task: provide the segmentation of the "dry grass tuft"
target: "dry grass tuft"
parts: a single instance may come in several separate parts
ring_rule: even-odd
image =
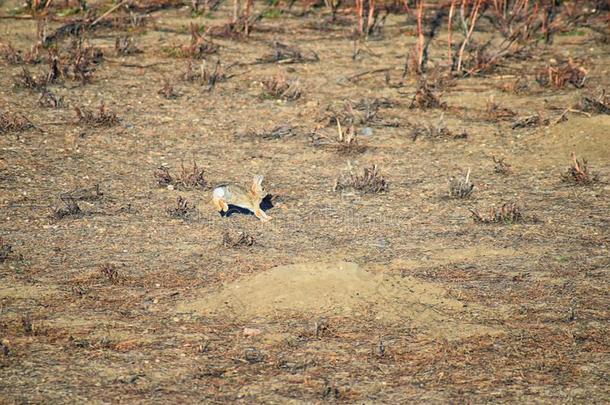
[[[385,192],[389,191],[389,184],[381,175],[378,169],[377,165],[373,164],[370,168],[364,168],[363,173],[359,174],[355,173],[350,169],[348,176],[344,175],[336,179],[333,189],[333,191],[342,191],[352,189],[367,194],[373,194]]]
[[[0,44],[0,58],[8,64],[12,65],[16,65],[20,64],[24,62],[20,52],[13,47],[9,42],[8,44]]]
[[[588,162],[584,159],[581,161],[578,160],[574,152],[573,151],[571,155],[573,161],[571,166],[562,176],[563,181],[579,185],[589,185],[598,181],[599,180],[598,175],[593,173],[589,172],[588,166]]]
[[[512,172],[512,167],[509,163],[505,162],[505,158],[504,157],[500,158],[495,158],[497,157],[493,156],[492,157],[494,164],[494,172],[498,174],[507,175],[511,174]]]
[[[77,115],[78,123],[85,126],[96,127],[111,127],[118,124],[119,120],[116,113],[108,110],[102,100],[96,113],[95,112],[84,107],[75,106],[74,109]]]
[[[507,224],[512,224],[523,221],[523,216],[521,207],[515,202],[506,202],[499,209],[491,207],[486,214],[482,214],[477,210],[471,209],[474,221],[478,223],[490,224],[494,223]]]
[[[196,206],[192,205],[192,207],[185,198],[181,196],[178,196],[177,201],[175,206],[171,207],[166,210],[169,216],[173,218],[184,219],[184,220],[189,219],[197,213]]]
[[[582,63],[579,63],[570,58],[566,61],[548,65],[548,66],[537,73],[536,80],[541,86],[546,87],[562,88],[569,84],[573,85],[576,88],[580,88],[584,87],[588,72],[582,65]]]
[[[144,52],[138,48],[133,37],[127,36],[118,36],[115,41],[115,50],[118,55],[123,55],[121,56],[138,54]]]
[[[119,281],[121,277],[120,273],[115,264],[109,263],[105,263],[98,268],[98,273],[101,277],[106,279],[115,285]]]
[[[302,94],[301,87],[298,79],[287,79],[284,73],[281,71],[274,76],[266,79],[262,81],[263,88],[266,95],[273,98],[289,101],[293,101],[299,99]]]
[[[443,109],[447,107],[446,103],[440,101],[440,96],[436,95],[425,80],[420,80],[419,86],[410,103],[409,108],[414,109],[414,108],[425,109],[441,108]]]
[[[24,116],[20,114],[15,114],[7,112],[2,112],[0,115],[0,134],[11,132],[20,132],[34,127],[34,125]]]
[[[474,189],[474,184],[470,180],[470,169],[469,169],[464,177],[452,177],[449,182],[449,190],[451,198],[468,198],[472,193]]]
[[[208,183],[204,176],[204,169],[198,167],[197,163],[193,162],[192,168],[186,168],[182,162],[181,167],[181,171],[175,176],[170,173],[169,168],[163,166],[159,167],[155,173],[155,176],[157,180],[157,184],[161,187],[168,187],[179,190],[205,189],[207,187]]]
[[[239,232],[235,235],[230,234],[228,231],[224,231],[222,238],[222,246],[230,248],[249,247],[255,245],[255,238],[245,232]]]

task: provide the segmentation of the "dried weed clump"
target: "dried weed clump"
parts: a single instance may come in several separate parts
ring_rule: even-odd
[[[204,175],[204,169],[198,167],[197,163],[193,162],[192,168],[185,167],[183,162],[181,165],[181,171],[175,176],[171,174],[169,168],[165,166],[160,166],[155,173],[157,184],[161,187],[168,187],[179,190],[205,189],[207,187],[208,183]]]
[[[452,198],[468,198],[472,193],[474,189],[474,184],[470,180],[470,169],[469,169],[464,177],[459,176],[451,178],[449,182],[449,193]]]
[[[0,112],[0,134],[11,132],[20,132],[34,127],[34,125],[24,116],[20,114],[16,114],[7,111],[3,112]]]
[[[264,92],[266,96],[287,101],[293,101],[298,99],[302,96],[302,92],[299,80],[297,79],[287,79],[284,73],[281,71],[274,76],[263,80],[262,83]]]
[[[576,88],[584,87],[588,72],[582,65],[582,63],[577,62],[570,58],[566,61],[558,62],[549,65],[537,73],[536,80],[541,86],[546,87],[562,88],[569,84],[570,84]]]
[[[363,173],[361,174],[354,173],[351,168],[347,176],[343,175],[336,179],[333,189],[333,191],[342,191],[352,189],[367,194],[373,194],[385,192],[389,191],[389,184],[380,173],[378,166],[374,164],[369,168],[364,168]]]
[[[225,247],[232,248],[247,247],[255,245],[255,240],[252,236],[245,232],[239,232],[234,235],[227,231],[224,231],[222,237],[222,246]]]
[[[78,123],[85,126],[94,127],[111,127],[116,125],[119,123],[119,119],[116,113],[107,109],[103,101],[101,101],[97,113],[84,107],[75,106],[74,109],[77,116]]]
[[[522,222],[524,218],[523,219],[522,208],[515,201],[505,203],[498,209],[494,207],[490,207],[487,213],[482,213],[475,209],[471,209],[474,221],[478,223],[489,224],[497,223],[502,224],[512,224]]]
[[[189,205],[188,201],[182,196],[178,196],[177,201],[175,206],[171,207],[166,210],[169,216],[173,218],[184,219],[184,220],[189,219],[195,215],[197,211],[195,205]]]
[[[588,162],[584,159],[581,161],[578,160],[574,152],[572,152],[572,164],[565,173],[562,174],[563,181],[579,185],[589,185],[594,183],[599,180],[598,175],[590,172],[588,166]]]

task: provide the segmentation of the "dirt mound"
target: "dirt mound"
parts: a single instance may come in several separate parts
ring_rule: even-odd
[[[307,263],[276,267],[266,272],[227,285],[219,291],[208,294],[193,302],[180,305],[179,312],[192,312],[204,315],[227,314],[237,319],[250,319],[285,314],[361,316],[372,313],[380,323],[403,322],[425,330],[432,334],[449,338],[476,334],[498,332],[489,328],[460,321],[466,315],[466,307],[458,301],[445,297],[445,291],[437,285],[416,280],[367,272],[354,263],[336,262],[332,263]]]

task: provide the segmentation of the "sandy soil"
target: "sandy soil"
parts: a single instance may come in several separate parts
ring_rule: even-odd
[[[408,108],[419,83],[411,76],[400,85],[405,53],[416,42],[412,20],[390,15],[380,37],[371,38],[354,61],[351,25],[332,24],[327,31],[310,28],[325,12],[262,19],[248,40],[215,38],[220,50],[206,59],[209,67],[219,59],[232,76],[211,89],[181,79],[189,59],[175,56],[175,47],[190,43],[189,22],[220,26],[231,12],[225,4],[218,11],[194,18],[186,7],[159,10],[145,27],[101,28],[87,34],[90,43],[105,54],[88,84],[66,78],[48,88],[63,99],[63,108],[39,107],[40,92],[13,86],[23,66],[37,76],[47,70],[47,64],[23,65],[0,60],[0,110],[26,116],[36,128],[0,133],[0,237],[12,249],[0,267],[0,403],[260,403],[373,403],[444,402],[607,403],[610,399],[609,281],[610,257],[610,115],[568,112],[566,121],[556,122],[561,113],[587,94],[610,88],[610,49],[592,29],[558,35],[552,45],[539,45],[525,60],[509,59],[489,75],[458,79],[441,91],[446,110]],[[266,212],[274,219],[265,225],[250,215],[219,216],[210,203],[212,185],[228,181],[247,184],[254,174],[263,174],[275,206]],[[355,125],[363,153],[341,154],[335,145],[336,127],[328,124],[328,106],[339,112],[347,101],[387,99],[375,122]],[[588,72],[585,88],[547,88],[536,84],[535,71],[567,56],[583,60]],[[388,183],[388,192],[367,195],[353,190],[333,191],[335,180],[351,168],[357,172],[375,163]],[[36,39],[36,23],[30,20],[0,19],[0,41],[25,52]],[[158,186],[156,172],[164,164],[175,175],[194,161],[204,170],[205,187]],[[517,223],[482,224],[474,221],[470,209],[486,210],[509,201],[518,201],[525,217]],[[271,52],[273,39],[317,54],[320,61],[290,64],[256,63]],[[303,95],[293,102],[265,97],[262,82],[280,72],[299,80]],[[96,109],[101,101],[120,118],[116,126],[99,127],[77,122],[74,106]],[[587,160],[600,181],[582,187],[561,180],[571,163],[571,152]],[[421,137],[414,141],[411,132],[418,124],[435,125],[441,119],[451,131],[468,133],[465,139]],[[449,198],[448,181],[470,169],[475,188],[469,199]],[[115,51],[115,37],[130,34],[143,53],[123,57]],[[517,115],[507,120],[491,119],[485,110],[490,96]],[[538,112],[549,117],[549,125],[511,129],[516,119]],[[431,71],[444,66],[446,31],[431,47]],[[58,218],[63,193],[72,193],[82,213]],[[167,214],[180,195],[197,208],[183,219]],[[525,94],[502,91],[501,86],[522,77],[529,85]],[[505,158],[513,170],[507,176],[494,172],[493,156]],[[275,139],[264,134],[281,125],[292,125],[292,133]],[[179,96],[168,100],[157,93],[168,79]],[[0,3],[2,16],[19,5],[13,0]],[[241,233],[253,238],[243,246],[230,243]],[[49,21],[49,32],[59,28],[61,21]],[[483,24],[478,37],[491,34]]]

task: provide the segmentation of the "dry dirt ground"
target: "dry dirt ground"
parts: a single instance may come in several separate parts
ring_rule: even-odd
[[[206,57],[209,72],[219,58],[230,76],[212,88],[181,79],[188,62],[178,47],[190,43],[189,23],[221,26],[231,10],[224,2],[217,11],[193,17],[187,7],[154,11],[145,26],[101,27],[86,34],[89,42],[105,54],[87,84],[65,77],[47,88],[64,102],[59,108],[39,106],[40,91],[14,86],[23,66],[39,78],[49,67],[0,61],[0,108],[27,117],[35,127],[0,133],[0,233],[5,254],[0,265],[0,403],[254,403],[369,403],[450,402],[607,403],[610,399],[609,297],[610,235],[610,114],[561,113],[587,95],[610,89],[610,48],[594,31],[584,28],[557,36],[551,46],[541,44],[524,59],[508,59],[492,74],[457,79],[442,89],[446,109],[408,108],[418,85],[411,75],[400,84],[405,55],[415,44],[413,20],[391,15],[380,36],[370,38],[355,58],[350,25],[314,26],[327,16],[322,9],[305,15],[287,13],[260,21],[248,39],[214,38],[219,51]],[[228,180],[247,185],[254,174],[263,174],[274,203],[269,224],[247,215],[219,216],[210,203],[212,185]],[[385,101],[373,120],[355,125],[360,147],[348,154],[336,148],[336,130],[327,110],[343,111],[346,100]],[[544,88],[535,81],[536,70],[569,57],[578,58],[589,70],[584,88]],[[389,188],[383,193],[363,193],[349,189],[333,191],[336,179],[351,170],[357,173],[375,163]],[[36,40],[36,23],[29,19],[0,19],[0,41],[25,52]],[[293,102],[264,96],[262,82],[280,72],[299,80],[302,96]],[[522,220],[488,224],[474,221],[470,208],[482,211],[515,200],[522,209]],[[158,185],[158,168],[164,164],[175,177],[195,161],[204,171],[205,182],[186,189],[180,184]],[[271,53],[273,40],[292,45],[318,60],[299,63],[256,63]],[[561,178],[572,163],[571,152],[585,159],[599,180],[591,185],[575,185]],[[96,109],[102,101],[120,120],[111,127],[78,122],[74,107]],[[475,186],[470,198],[449,198],[448,181],[468,171]],[[436,125],[441,117],[448,129],[467,138],[412,136],[417,125]],[[445,65],[446,30],[431,48],[430,71]],[[130,34],[143,53],[124,56],[115,51],[115,38]],[[547,125],[512,129],[515,120],[539,112],[550,120]],[[498,121],[486,110],[490,97],[517,116]],[[180,195],[197,208],[169,215]],[[496,173],[493,155],[511,164],[510,174]],[[519,95],[501,88],[518,80],[528,86]],[[178,96],[167,99],[158,93],[167,80]],[[0,4],[2,16],[20,5],[14,0]],[[62,216],[62,212],[73,200],[81,211]],[[280,125],[290,129],[272,136],[268,133]],[[490,35],[483,22],[475,36]],[[48,21],[48,33],[63,23]],[[70,39],[57,41],[64,50]]]

